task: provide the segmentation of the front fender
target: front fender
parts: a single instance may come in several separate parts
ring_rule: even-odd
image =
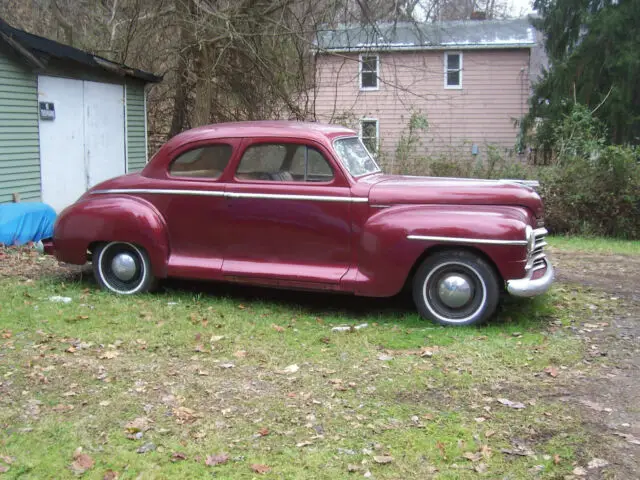
[[[167,274],[167,262],[170,251],[169,240],[166,225],[161,215],[152,204],[143,199],[116,195],[86,196],[63,211],[58,218],[54,230],[54,245],[56,257],[61,261],[74,264],[84,264],[87,260],[87,250],[92,243],[99,242],[120,241],[132,243],[142,246],[148,252],[154,273],[157,277],[164,278]]]
[[[491,260],[504,280],[523,277],[526,260],[526,245],[491,244],[467,241],[471,239],[486,240],[521,241],[525,239],[525,228],[531,221],[531,215],[525,208],[497,206],[404,205],[395,207],[388,207],[370,216],[361,233],[358,255],[358,272],[355,289],[360,295],[389,296],[398,293],[403,287],[413,267],[427,250],[438,247],[469,248],[479,251]],[[443,237],[439,240],[409,239],[408,236],[429,237]]]

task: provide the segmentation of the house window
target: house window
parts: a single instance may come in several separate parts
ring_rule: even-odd
[[[360,125],[360,137],[367,149],[370,153],[375,155],[378,151],[379,135],[379,129],[378,120],[374,119],[362,119]]]
[[[444,87],[450,89],[462,89],[462,53],[446,52],[444,60]]]
[[[377,90],[379,87],[378,81],[379,59],[378,55],[360,55],[360,90]]]

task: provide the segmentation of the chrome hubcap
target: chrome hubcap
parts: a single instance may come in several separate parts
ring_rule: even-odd
[[[473,295],[470,279],[464,275],[458,274],[451,274],[441,279],[438,284],[438,295],[440,300],[447,306],[451,308],[460,308],[470,301]]]
[[[111,269],[114,275],[120,280],[125,282],[131,280],[135,275],[137,271],[136,263],[134,258],[131,254],[127,253],[118,253],[113,259],[111,263]]]

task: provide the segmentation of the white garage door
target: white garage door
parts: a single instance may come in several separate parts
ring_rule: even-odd
[[[40,119],[39,125],[42,192],[42,201],[51,205],[58,212],[72,203],[89,188],[102,181],[125,173],[126,163],[125,151],[124,90],[123,85],[117,85],[45,76],[39,76],[38,81],[39,102],[52,102],[55,110],[55,119]]]

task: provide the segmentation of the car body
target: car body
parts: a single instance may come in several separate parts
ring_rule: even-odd
[[[423,316],[444,324],[471,324],[491,317],[504,290],[516,296],[533,296],[547,291],[553,279],[553,268],[544,253],[543,203],[533,188],[515,181],[468,180],[390,175],[383,174],[354,131],[340,126],[298,122],[272,121],[217,124],[186,131],[167,141],[141,172],[114,178],[97,185],[61,213],[55,225],[53,242],[45,247],[61,261],[79,265],[92,260],[97,280],[106,290],[129,295],[150,289],[156,280],[168,277],[228,281],[286,288],[344,292],[362,296],[383,297],[398,294],[406,284],[412,286],[416,305]]]

